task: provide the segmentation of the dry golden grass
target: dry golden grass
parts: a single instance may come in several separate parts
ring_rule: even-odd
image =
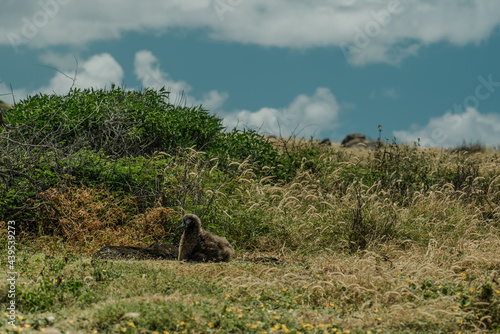
[[[22,324],[44,324],[48,315],[55,314],[57,319],[52,325],[62,330],[82,330],[86,332],[117,332],[131,321],[124,314],[137,313],[139,317],[133,321],[138,333],[148,333],[158,329],[179,333],[189,327],[188,333],[205,333],[212,323],[216,332],[235,332],[234,325],[250,333],[275,332],[286,333],[282,325],[292,332],[314,333],[423,332],[487,332],[492,318],[483,312],[499,303],[498,269],[500,260],[491,257],[498,247],[498,237],[492,236],[480,243],[461,245],[467,249],[455,250],[432,243],[426,248],[410,244],[405,251],[396,246],[381,245],[376,249],[349,255],[327,250],[306,256],[291,252],[262,253],[258,256],[273,256],[280,259],[280,264],[254,263],[247,258],[256,255],[244,253],[231,263],[192,264],[173,261],[120,262],[102,267],[110,277],[103,282],[95,274],[96,268],[87,257],[68,261],[62,271],[50,272],[50,264],[55,261],[49,257],[30,256],[21,271],[19,287],[25,291],[40,284],[39,272],[43,271],[46,278],[56,278],[71,281],[85,278],[85,287],[98,294],[97,301],[88,305],[78,299],[73,300],[67,296],[50,313],[22,312]],[[178,310],[172,323],[164,323],[162,327],[152,327],[150,317],[155,318],[154,307],[161,309],[166,306]],[[481,297],[485,284],[493,284],[493,295],[488,299]]]
[[[65,244],[65,249],[90,254],[105,245],[144,245],[144,243],[150,243],[172,236],[164,230],[166,223],[174,217],[176,218],[180,215],[174,210],[161,207],[157,207],[147,210],[144,214],[139,213],[131,199],[116,198],[103,188],[75,187],[60,190],[52,189],[45,191],[43,195],[47,202],[46,221],[39,222],[39,234],[35,239],[43,238],[45,242],[35,242],[46,249],[55,249],[62,239]]]
[[[119,331],[127,326],[124,319],[104,315],[122,312],[139,312],[143,318],[134,325],[137,332],[150,333],[159,328],[173,332],[315,332],[486,332],[498,330],[500,324],[500,156],[492,151],[470,155],[434,149],[394,150],[378,155],[372,151],[356,149],[341,151],[331,147],[320,147],[321,155],[313,161],[302,160],[304,167],[291,182],[273,182],[271,178],[260,177],[248,163],[237,164],[239,172],[228,189],[210,184],[211,174],[200,177],[196,195],[211,196],[215,192],[214,211],[203,223],[226,236],[239,252],[235,261],[227,264],[194,264],[152,261],[119,263],[113,269],[118,276],[105,284],[92,281],[88,288],[98,290],[102,297],[95,305],[65,306],[79,318],[77,328],[86,331],[102,329],[106,332]],[[52,189],[44,193],[49,204],[46,216],[53,219],[40,223],[40,235],[45,239],[27,240],[27,249],[43,249],[52,254],[61,250],[88,254],[105,244],[136,244],[171,238],[164,230],[169,221],[181,215],[173,209],[157,207],[141,215],[130,200],[111,196],[103,189],[75,187],[63,191]],[[175,319],[161,327],[152,326],[153,311],[145,311],[149,306],[162,308],[165,302],[179,312],[169,315]],[[68,266],[67,276],[92,275],[89,270]],[[190,169],[188,165],[167,165],[171,178],[178,174],[172,168],[179,168],[179,176]],[[406,168],[372,169],[395,160]],[[20,284],[37,284],[37,277],[26,275]],[[400,186],[412,172],[416,175],[415,182],[408,182],[403,191]],[[62,321],[55,324],[62,330],[73,328]],[[181,189],[183,184],[176,179],[168,181]],[[91,261],[86,255],[73,266]],[[34,312],[25,317],[42,317]],[[189,161],[196,164],[195,152]],[[426,172],[418,174],[418,168],[426,168]],[[206,173],[219,173],[215,168]]]

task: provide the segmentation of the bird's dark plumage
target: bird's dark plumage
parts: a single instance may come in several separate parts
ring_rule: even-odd
[[[178,247],[169,244],[159,243],[154,243],[148,247],[126,246],[106,246],[102,248],[94,254],[93,258],[110,259],[138,260],[157,259],[174,260],[178,258]]]
[[[219,262],[223,261],[228,262],[234,254],[234,249],[229,243],[226,238],[220,237],[202,229],[200,220],[195,214],[185,214],[182,220],[182,224],[177,228],[179,229],[184,228],[185,229],[180,242],[179,249],[179,260],[187,260],[203,262],[213,261],[214,262]]]

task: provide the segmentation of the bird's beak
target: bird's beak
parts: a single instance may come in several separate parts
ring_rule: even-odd
[[[184,221],[182,221],[181,225],[178,226],[177,229],[178,230],[186,227],[186,225]]]

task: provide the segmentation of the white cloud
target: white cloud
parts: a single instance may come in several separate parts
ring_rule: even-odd
[[[171,92],[171,98],[175,100],[180,100],[179,94],[185,98],[188,105],[203,105],[207,110],[215,111],[219,109],[228,97],[227,92],[220,92],[213,90],[203,95],[203,99],[199,100],[193,97],[188,93],[192,91],[192,87],[185,81],[176,81],[170,78],[169,74],[161,70],[160,68],[158,59],[153,55],[151,51],[143,50],[136,53],[134,63],[135,73],[138,80],[140,80],[143,86],[157,89],[164,87]]]
[[[74,87],[83,88],[100,88],[109,87],[111,83],[121,83],[124,74],[122,68],[111,55],[107,53],[91,56],[87,61],[79,64]],[[48,84],[32,91],[31,92],[23,88],[14,89],[14,93],[16,102],[26,98],[29,95],[34,95],[39,93],[46,94],[66,94],[72,86],[75,75],[75,63],[73,63],[73,69],[71,69],[68,62],[63,69],[54,70],[55,74],[50,80]],[[3,99],[8,103],[14,103],[10,90],[4,85],[0,84],[0,94],[6,94]],[[50,59],[54,60],[58,58],[56,55],[52,55]],[[59,64],[62,66],[65,64]]]
[[[27,97],[28,96],[28,92],[24,89],[15,89],[11,90],[11,88],[7,86],[7,84],[0,79],[0,99],[8,104],[13,105],[21,100]],[[14,99],[12,95],[12,94],[14,94]]]
[[[204,94],[203,95],[202,99],[199,101],[193,100],[198,103],[194,103],[196,106],[196,104],[200,104],[202,105],[209,110],[214,111],[216,111],[220,109],[229,96],[230,95],[226,92],[220,92],[216,90],[213,90],[209,92]]]
[[[382,62],[397,64],[405,58],[416,54],[422,46],[443,41],[461,46],[486,40],[500,23],[500,2],[496,0],[459,1],[453,0],[430,1],[426,0],[319,0],[300,1],[294,0],[241,0],[237,1],[221,0],[180,0],[108,1],[28,0],[10,2],[8,11],[0,11],[0,44],[12,45],[19,51],[27,46],[33,48],[45,48],[52,45],[68,45],[79,46],[98,40],[115,39],[128,32],[143,32],[168,33],[171,28],[197,29],[213,39],[239,43],[292,48],[306,48],[328,46],[348,46],[350,62],[356,66],[372,62]],[[227,4],[222,8],[215,6],[221,2]]]
[[[57,68],[71,69],[75,67],[77,63],[78,56],[70,54],[60,54],[50,50],[49,50],[44,53],[39,55],[38,58],[43,64]]]
[[[307,138],[311,136],[318,138],[322,136],[330,136],[332,131],[336,128],[336,124],[338,120],[339,106],[334,96],[329,89],[320,87],[316,89],[315,94],[311,96],[304,94],[299,95],[286,107],[281,109],[275,108],[265,107],[253,112],[246,110],[237,111],[226,115],[224,119],[224,125],[230,129],[235,127],[242,128],[247,127],[261,130],[261,132],[272,135],[281,135],[286,138],[293,133],[300,137]]]
[[[12,1],[9,5],[9,11],[1,11],[0,16],[0,44],[21,46],[25,44],[36,48],[65,44],[77,46],[89,42],[117,38],[124,32],[137,31],[141,32],[147,29],[160,30],[172,27],[201,27],[209,22],[201,15],[210,9],[211,0],[194,0],[190,1],[172,0],[168,1],[152,0],[147,0],[139,2],[128,0],[111,0],[105,2],[94,0],[84,2],[67,0],[27,0],[22,3]]]
[[[163,72],[160,68],[158,59],[153,55],[151,51],[145,50],[136,53],[134,63],[134,69],[137,79],[140,80],[143,86],[158,89],[162,87],[166,87],[169,90],[177,92],[183,92],[188,93],[192,89],[190,85],[183,81],[175,81],[171,79],[167,73]]]
[[[10,88],[0,79],[0,100],[5,102],[9,104],[13,104]]]
[[[158,89],[164,87],[171,91],[171,97],[174,103],[181,101],[189,105],[201,105],[211,111],[217,111],[228,98],[228,93],[213,90],[201,95],[201,99],[197,99],[190,94],[192,87],[185,81],[176,81],[170,78],[169,74],[161,70],[158,59],[149,51],[145,50],[136,53],[134,64],[136,77],[141,81],[142,86]],[[109,87],[111,83],[119,84],[123,81],[124,73],[120,64],[109,53],[102,53],[91,57],[87,60],[79,63],[74,86],[80,88],[102,88]],[[49,53],[41,58],[50,65],[60,65],[63,70],[54,70],[55,74],[50,80],[48,84],[30,92],[23,89],[13,90],[17,101],[31,95],[40,93],[53,94],[66,94],[72,86],[75,75],[75,59],[71,56],[74,63],[70,64],[70,57],[53,53]],[[9,88],[4,83],[0,83],[0,93],[6,102],[13,103]]]
[[[394,131],[393,133],[399,142],[414,143],[419,138],[422,145],[427,147],[434,146],[452,147],[461,144],[464,140],[468,143],[474,143],[479,142],[484,145],[488,146],[493,145],[497,146],[500,145],[500,114],[482,114],[475,109],[469,107],[462,113],[454,113],[448,112],[440,117],[430,119],[427,125],[421,128],[413,124],[410,129],[406,131]]]
[[[76,75],[75,87],[84,88],[100,88],[109,87],[111,83],[122,83],[124,73],[122,68],[111,55],[107,53],[102,53],[104,54],[94,55],[86,61],[78,65],[78,72]],[[49,84],[32,93],[49,93],[64,94],[68,92],[73,83],[73,79],[75,75],[74,69],[73,72],[69,71],[59,72],[51,79]]]

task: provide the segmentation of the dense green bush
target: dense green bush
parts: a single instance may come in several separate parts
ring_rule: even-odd
[[[275,167],[280,161],[280,157],[276,149],[266,138],[259,134],[255,130],[247,129],[243,130],[233,129],[232,131],[221,134],[220,138],[209,154],[220,159],[221,167],[229,171],[229,166],[232,160],[241,161],[247,161],[251,163],[256,163],[260,167]],[[257,174],[263,170],[256,170]]]
[[[85,147],[119,157],[150,154],[157,150],[172,153],[180,147],[194,146],[200,149],[205,149],[218,138],[223,129],[222,120],[208,113],[201,107],[176,106],[168,102],[169,93],[163,89],[158,90],[148,89],[141,91],[129,91],[113,86],[109,90],[75,89],[65,96],[55,95],[38,95],[32,96],[17,105],[14,111],[8,113],[6,119],[8,124],[17,127],[19,136],[24,140],[37,145],[51,145],[55,147],[76,150]]]
[[[175,155],[179,149],[189,147],[205,152],[212,158],[258,161],[263,165],[271,165],[276,163],[278,156],[276,150],[267,139],[253,130],[241,130],[224,131],[222,120],[211,114],[201,107],[176,106],[168,102],[169,92],[162,90],[127,91],[112,85],[111,90],[75,89],[65,96],[40,94],[32,96],[17,104],[15,109],[6,114],[7,128],[0,131],[4,133],[8,132],[10,138],[29,145],[63,151],[67,153],[76,152],[83,148],[119,158],[162,152]]]
[[[5,115],[6,127],[0,127],[0,220],[15,216],[30,226],[36,223],[35,211],[26,211],[41,204],[40,193],[49,188],[72,184],[81,184],[92,186],[103,184],[111,191],[134,196],[144,208],[165,197],[161,182],[164,175],[165,162],[161,161],[166,156],[181,157],[184,149],[189,148],[207,153],[201,158],[208,160],[216,158],[218,170],[233,176],[237,168],[230,163],[246,161],[257,165],[256,172],[260,172],[262,166],[274,166],[278,164],[279,156],[273,145],[263,136],[252,130],[239,130],[225,131],[221,120],[201,107],[190,107],[174,105],[169,102],[169,93],[164,89],[157,90],[129,91],[113,86],[109,89],[74,89],[66,95],[54,95],[38,94],[20,102]]]

